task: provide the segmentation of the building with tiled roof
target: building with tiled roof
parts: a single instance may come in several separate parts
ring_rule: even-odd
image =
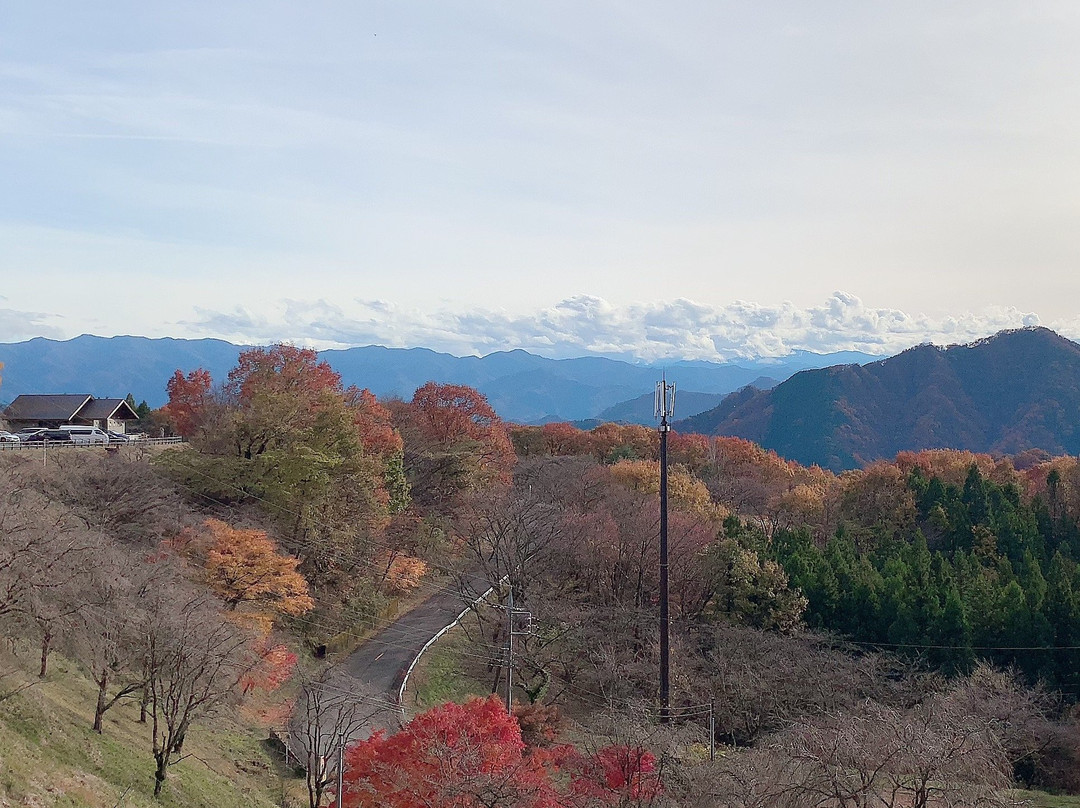
[[[115,432],[125,433],[126,422],[136,420],[138,416],[124,398],[95,398],[88,394],[51,394],[47,395],[19,395],[4,411],[3,416],[12,430],[34,427],[54,428],[62,424],[76,424],[94,426]]]

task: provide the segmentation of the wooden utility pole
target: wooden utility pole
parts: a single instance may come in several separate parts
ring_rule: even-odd
[[[509,586],[507,613],[507,678],[506,705],[508,714],[512,714],[512,693],[513,679],[512,675],[513,667],[513,639],[514,635],[513,624],[513,583],[511,582]]]
[[[660,723],[668,723],[670,719],[670,706],[669,611],[668,560],[668,481],[667,440],[670,429],[668,418],[674,414],[675,385],[666,383],[666,377],[656,385],[655,410],[660,420],[659,428],[660,444],[660,543],[659,552],[660,668]]]

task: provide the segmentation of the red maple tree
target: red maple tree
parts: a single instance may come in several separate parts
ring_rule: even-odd
[[[176,433],[185,437],[191,437],[197,427],[199,416],[209,399],[213,379],[208,371],[201,368],[189,372],[186,376],[178,368],[167,383],[168,402],[162,409],[165,416],[171,422]]]
[[[607,746],[586,757],[567,744],[540,748],[525,745],[518,720],[507,714],[503,702],[495,695],[461,704],[448,703],[417,716],[401,731],[389,737],[380,731],[350,747],[345,755],[344,792],[331,808],[487,808],[585,808],[646,803],[662,792],[655,756],[646,750],[627,746]],[[566,776],[555,777],[561,769]]]

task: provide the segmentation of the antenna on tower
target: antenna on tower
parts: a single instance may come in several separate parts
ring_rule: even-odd
[[[667,384],[665,375],[661,381],[657,382],[654,397],[654,417],[661,420],[663,422],[674,416],[676,388],[675,383]]]

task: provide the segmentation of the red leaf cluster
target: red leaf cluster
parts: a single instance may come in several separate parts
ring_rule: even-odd
[[[346,751],[345,790],[332,808],[476,808],[495,805],[505,808],[583,808],[631,804],[635,801],[651,799],[662,791],[653,755],[645,750],[621,746],[607,747],[588,757],[565,745],[546,749],[526,748],[517,719],[508,715],[499,697],[492,696],[486,699],[475,699],[463,705],[448,703],[415,717],[402,731],[387,737],[380,731]]]
[[[168,402],[162,409],[163,414],[172,424],[175,432],[184,437],[192,437],[198,422],[198,415],[209,399],[212,385],[212,379],[209,371],[199,368],[185,375],[177,369],[167,383]]]

